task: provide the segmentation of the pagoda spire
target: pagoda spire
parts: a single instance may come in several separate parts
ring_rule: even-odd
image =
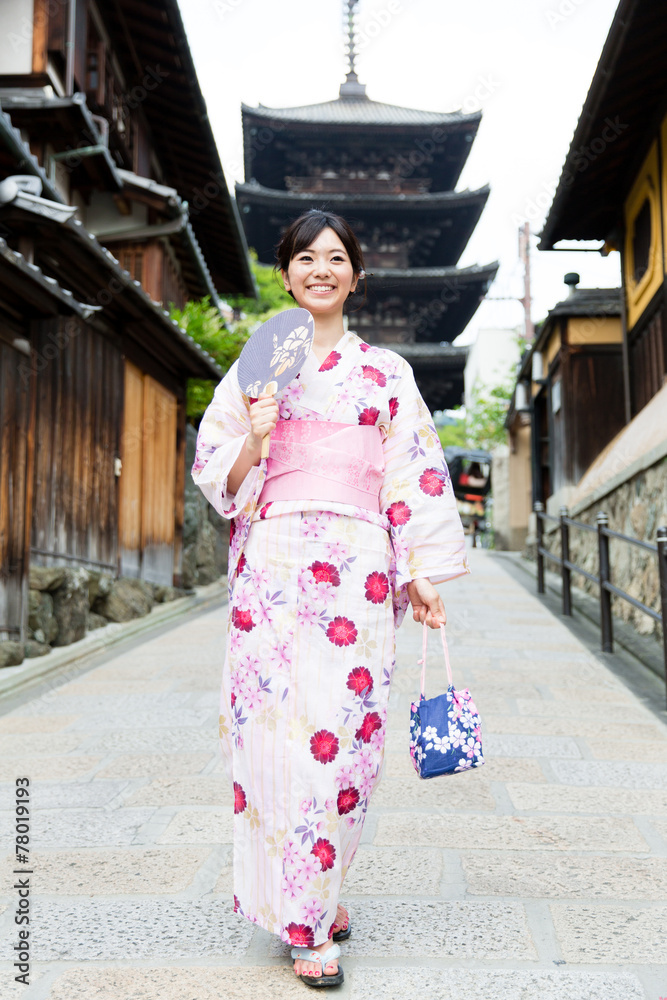
[[[339,97],[343,99],[349,99],[358,100],[367,98],[365,85],[360,83],[357,76],[355,67],[356,57],[355,18],[358,10],[359,0],[343,0],[343,13],[345,29],[347,36],[347,43],[345,47],[348,63],[348,71],[346,75],[346,81],[340,86]]]

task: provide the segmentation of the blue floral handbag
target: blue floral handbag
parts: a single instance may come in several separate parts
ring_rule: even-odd
[[[440,626],[440,630],[448,679],[447,692],[427,700],[424,693],[428,626],[424,623],[422,653],[421,692],[419,702],[411,704],[410,739],[410,751],[416,771],[422,779],[464,771],[484,764],[480,718],[469,690],[456,691],[453,684],[444,624]]]

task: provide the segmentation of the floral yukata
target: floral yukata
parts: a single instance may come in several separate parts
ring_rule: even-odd
[[[318,946],[331,936],[343,879],[357,848],[369,802],[382,766],[389,691],[394,665],[394,633],[408,606],[406,586],[414,578],[427,577],[436,584],[468,572],[463,533],[438,436],[407,362],[394,352],[367,345],[348,331],[321,365],[312,350],[299,374],[277,397],[281,421],[323,421],[380,428],[384,466],[378,512],[341,502],[302,499],[261,502],[268,462],[252,468],[235,494],[228,493],[227,478],[250,430],[249,401],[238,388],[235,363],[218,387],[200,425],[193,478],[219,513],[231,519],[228,638],[220,707],[220,742],[234,794],[234,909],[294,946]]]

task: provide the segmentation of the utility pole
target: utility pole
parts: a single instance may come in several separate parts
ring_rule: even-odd
[[[519,256],[523,263],[524,267],[524,294],[521,300],[524,308],[525,319],[524,330],[524,338],[527,344],[531,343],[534,337],[534,327],[532,322],[531,313],[532,302],[531,298],[530,277],[530,225],[527,220],[519,229]]]

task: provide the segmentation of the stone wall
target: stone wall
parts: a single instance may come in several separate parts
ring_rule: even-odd
[[[194,462],[197,432],[193,426],[188,423],[186,435],[186,472],[182,583],[185,588],[212,583],[227,571],[227,558],[229,543],[229,520],[220,516],[192,480],[190,470]]]
[[[575,509],[572,514],[575,519],[595,526],[598,511],[603,511],[608,515],[610,528],[635,538],[655,544],[658,527],[667,526],[667,457],[654,465],[630,478],[599,500],[582,509]],[[612,583],[660,613],[660,596],[657,557],[650,552],[616,539],[610,539],[610,559]],[[599,566],[597,534],[570,528],[570,559],[592,574],[597,574]],[[629,623],[642,635],[651,635],[661,640],[661,631],[658,623],[620,598],[611,597],[613,614]],[[550,524],[545,536],[545,546],[555,554],[560,555],[560,534],[558,528]],[[596,596],[599,592],[597,585],[587,580],[579,574],[572,574],[573,584]]]
[[[193,482],[189,471],[194,460],[196,430],[188,424],[187,431],[186,473],[182,589],[156,584],[133,578],[115,578],[109,574],[80,568],[31,566],[30,577],[28,630],[26,642],[10,641],[0,642],[0,667],[18,665],[27,657],[46,655],[53,647],[68,645],[83,638],[86,632],[114,623],[124,622],[148,614],[155,604],[173,600],[195,586],[213,583],[226,572],[229,540],[229,521],[219,516]]]

